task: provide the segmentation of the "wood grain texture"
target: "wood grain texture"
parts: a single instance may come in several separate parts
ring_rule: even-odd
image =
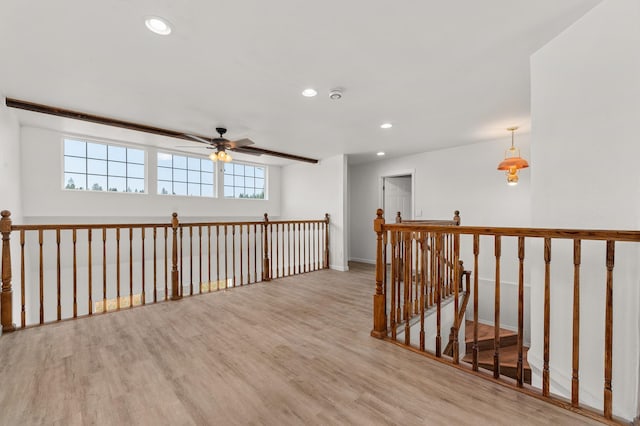
[[[373,266],[352,264],[349,272],[323,271],[279,280],[116,313],[28,329],[0,338],[0,425],[37,424],[79,425],[166,424],[194,425],[199,424],[372,424],[497,425],[598,424],[592,420],[369,336],[371,324],[371,295],[375,279]]]

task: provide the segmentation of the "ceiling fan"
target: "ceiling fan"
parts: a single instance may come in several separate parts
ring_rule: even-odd
[[[212,138],[206,138],[199,136],[188,134],[184,134],[195,141],[205,144],[207,149],[216,149],[208,157],[213,161],[221,161],[228,162],[232,161],[232,156],[226,151],[230,150],[253,155],[260,155],[263,153],[258,150],[247,149],[246,147],[255,143],[248,138],[232,141],[223,137],[227,130],[228,129],[221,127],[217,127],[216,130],[220,137]],[[180,146],[184,148],[188,146]]]

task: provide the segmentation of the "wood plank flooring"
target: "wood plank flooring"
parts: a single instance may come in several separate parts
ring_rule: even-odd
[[[370,266],[354,264],[351,272],[322,271],[260,284],[100,316],[25,330],[0,337],[0,425],[52,424],[57,425],[97,424],[102,425],[199,425],[264,424],[273,425],[324,424],[535,425],[594,424],[594,421],[465,373],[399,347],[370,337],[374,269]]]

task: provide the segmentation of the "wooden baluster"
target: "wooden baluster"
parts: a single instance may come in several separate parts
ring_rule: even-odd
[[[452,329],[453,337],[452,344],[453,350],[452,354],[453,356],[453,364],[459,364],[459,322],[458,324],[460,311],[459,304],[459,283],[461,283],[462,271],[459,258],[460,246],[460,234],[453,235],[453,257],[449,259],[454,261],[454,274],[453,272],[454,279],[452,284],[453,288],[454,302],[454,325]]]
[[[329,234],[329,225],[330,217],[328,213],[326,213],[325,216],[325,247],[324,258],[325,268],[329,268],[330,267]]]
[[[292,276],[291,267],[292,267],[291,260],[291,238],[290,223],[287,223],[287,252],[288,272],[288,276]]]
[[[202,293],[202,283],[203,285],[202,276],[202,226],[198,226],[198,235],[199,241],[198,239],[199,249],[199,261],[198,263],[199,271],[198,284],[199,282],[198,289],[198,293]]]
[[[429,307],[433,306],[435,302],[434,297],[435,299],[435,294],[436,272],[437,268],[436,263],[436,246],[434,234],[430,234],[430,244],[431,248],[430,255],[430,275],[429,284],[430,288],[429,293]]]
[[[402,275],[404,270],[403,255],[403,245],[404,243],[401,232],[398,232],[397,239],[397,252],[396,257],[398,264],[396,270],[397,275],[394,280],[394,284],[396,287],[396,320],[397,324],[401,324],[403,319],[402,312],[403,306],[401,302],[401,289]]]
[[[61,250],[60,246],[61,240],[61,232],[60,228],[56,228],[56,275],[57,307],[57,321],[61,321]]]
[[[183,263],[184,256],[183,255],[183,233],[184,227],[180,225],[179,230],[179,286],[178,284],[179,297],[182,298],[183,296],[184,285],[183,274],[184,270]]]
[[[216,225],[216,271],[217,291],[221,290],[220,289],[220,265],[219,244],[219,225]]]
[[[228,233],[227,226],[225,223],[224,228],[224,284],[225,290],[228,286],[228,266],[227,268],[228,262]]]
[[[478,357],[479,353],[478,340],[478,315],[479,293],[478,273],[479,267],[478,263],[479,251],[479,234],[473,234],[474,274],[474,295],[473,304],[474,308],[473,321],[473,335],[472,358],[472,367],[473,371],[478,371]]]
[[[548,397],[549,395],[549,349],[550,327],[550,272],[551,250],[551,238],[544,238],[544,245],[545,277],[544,300],[544,322],[543,326],[544,330],[543,365],[542,390],[543,396]]]
[[[189,280],[189,289],[190,287],[189,295],[192,296],[193,294],[193,226],[189,226]]]
[[[412,285],[412,276],[411,270],[412,264],[411,253],[412,241],[410,232],[403,232],[404,250],[404,305],[403,303],[404,310],[405,332],[405,345],[410,345],[410,322],[412,309],[411,302],[411,296],[410,292]]]
[[[444,244],[444,235],[436,232],[436,258],[437,262],[436,271],[436,291],[435,300],[437,308],[436,311],[436,356],[440,358],[442,354],[441,339],[441,303],[443,287],[444,271],[443,272],[444,261],[442,253]]]
[[[269,224],[269,233],[270,239],[269,243],[270,251],[270,258],[269,273],[270,279],[274,278],[273,258],[274,260],[273,250],[274,252],[273,243],[273,224]],[[276,237],[276,241],[277,243],[277,239]],[[277,278],[276,274],[275,278]]]
[[[44,323],[44,277],[43,254],[43,230],[39,228],[38,232],[39,244],[39,295],[40,299],[39,316],[39,323],[42,324]]]
[[[2,285],[0,295],[0,322],[4,333],[15,331],[15,324],[13,324],[13,295],[11,282],[12,276],[11,264],[10,239],[12,224],[10,211],[4,210],[0,212],[0,232],[2,235],[2,256],[1,273]]]
[[[496,262],[494,300],[494,357],[493,374],[494,378],[499,378],[500,374],[500,318],[500,291],[501,287],[500,282],[500,268],[501,246],[501,237],[498,235],[495,236],[495,254]]]
[[[316,254],[315,249],[316,245],[316,240],[315,238],[316,234],[315,223],[311,223],[310,226],[310,230],[311,252],[312,252],[311,256],[310,269],[313,271],[317,270],[316,265]]]
[[[251,245],[250,241],[250,237],[251,231],[250,224],[247,224],[247,250],[246,254],[247,258],[247,262],[246,266],[247,272],[247,284],[251,284],[250,264],[251,266],[250,257],[250,245]]]
[[[157,303],[157,228],[155,225],[153,228],[153,303]]]
[[[168,291],[168,238],[169,228],[165,226],[164,231],[164,287],[164,299],[166,302],[169,298]]]
[[[23,228],[20,232],[21,259],[20,264],[21,262],[21,326],[23,329],[26,325],[25,294],[25,231]]]
[[[147,304],[146,303],[145,280],[145,229],[143,226],[141,229],[141,305]]]
[[[129,230],[129,287],[130,285],[129,294],[129,308],[133,308],[133,250],[132,246],[133,234],[133,228],[130,227]]]
[[[516,380],[519,387],[523,387],[524,381],[523,354],[524,324],[524,269],[525,247],[525,241],[524,237],[518,237],[518,254],[519,264],[518,287],[518,329],[517,346],[518,354],[516,370]]]
[[[211,225],[207,225],[207,251],[208,273],[208,292],[211,292],[212,277],[211,266]]]
[[[281,275],[283,278],[286,274],[285,269],[285,225],[283,222],[282,226],[281,239],[281,267],[282,267],[281,271]]]
[[[120,229],[118,226],[116,229],[116,296],[117,310],[121,309],[120,308],[120,275],[121,277],[120,270]]]
[[[76,229],[73,229],[72,232],[73,257],[73,318],[77,318],[77,243],[77,233]]]
[[[102,230],[103,254],[102,270],[103,274],[103,313],[107,311],[107,272],[106,251],[107,229],[103,227]]]
[[[382,210],[378,209],[376,213],[376,218],[373,225],[374,231],[376,234],[376,287],[375,294],[373,298],[373,310],[374,314],[373,327],[371,334],[373,337],[382,338],[386,337],[387,332],[386,328],[387,320],[385,314],[385,308],[386,300],[382,290],[383,272],[383,265],[386,261],[382,255],[383,250],[382,241],[384,219]]]
[[[263,228],[262,233],[263,233],[262,237],[263,245],[263,262],[262,281],[270,281],[270,273],[269,266],[270,268],[269,253],[268,228],[269,222],[267,213],[264,213],[264,222],[262,226]]]
[[[414,263],[415,263],[414,294],[413,307],[415,315],[419,314],[419,303],[421,299],[420,294],[420,289],[422,288],[420,285],[420,275],[421,271],[420,256],[420,249],[419,238],[414,241],[415,253],[416,253]],[[416,237],[420,236],[418,234]]]
[[[420,233],[419,245],[420,247],[420,256],[421,261],[420,266],[420,294],[418,303],[420,310],[420,323],[419,346],[421,351],[425,351],[425,281],[426,277],[425,273],[426,255],[425,239],[426,237],[424,233]]]
[[[298,225],[298,263],[297,261],[298,269],[298,274],[301,274],[303,270],[302,269],[302,262],[303,264],[302,256],[301,235],[301,226],[299,222]]]
[[[304,273],[308,272],[308,243],[307,239],[308,235],[307,228],[307,224],[303,222],[302,226],[303,230],[303,255]]]
[[[235,245],[236,247],[235,240],[236,242],[235,234],[236,234],[235,230],[236,226],[235,225],[231,225],[232,231],[232,269],[233,283],[233,287],[236,287],[236,252]]]
[[[91,315],[93,314],[92,288],[92,229],[89,227],[87,237],[88,235],[88,299],[88,314]]]
[[[612,419],[612,355],[613,333],[613,276],[615,245],[615,241],[611,240],[607,240],[606,247],[606,266],[607,270],[606,277],[606,294],[605,317],[605,343],[604,366],[604,417],[607,419]]]
[[[573,241],[574,276],[573,301],[573,316],[572,359],[572,381],[571,402],[573,407],[579,407],[579,337],[580,331],[579,327],[580,323],[580,276],[581,254],[581,240],[577,239]]]
[[[275,238],[276,242],[275,247],[276,252],[275,259],[276,266],[275,271],[275,278],[279,278],[280,276],[279,261],[279,251],[280,253],[278,241],[279,225],[276,222],[275,227]],[[272,242],[273,244],[273,240],[272,238]]]
[[[396,334],[397,332],[396,327],[397,317],[396,312],[397,308],[396,301],[396,283],[399,273],[397,269],[398,265],[398,250],[397,231],[391,231],[391,246],[392,250],[391,269],[391,275],[390,316],[391,338],[396,341]],[[378,211],[383,212],[380,208]],[[383,214],[381,212],[379,216]]]
[[[178,215],[175,211],[172,215],[172,220],[171,224],[172,228],[172,271],[171,269],[172,293],[171,300],[179,300],[181,297],[179,277],[178,270],[178,226],[179,224]]]
[[[387,254],[388,236],[388,232],[384,231],[382,235],[383,237],[383,245],[382,262],[384,267],[383,270],[383,287],[384,305],[384,309],[385,327],[386,329],[387,317],[387,296],[388,292],[387,281]],[[323,224],[318,224],[319,238],[321,236],[320,232]],[[321,261],[320,256],[318,259],[319,267],[321,266]],[[318,253],[319,257],[321,252],[319,249]]]

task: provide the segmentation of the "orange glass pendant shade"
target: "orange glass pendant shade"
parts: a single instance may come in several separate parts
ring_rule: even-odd
[[[514,147],[514,132],[518,127],[511,127],[506,130],[510,130],[512,134],[511,147],[505,151],[505,157],[503,161],[499,163],[497,170],[506,171],[508,185],[512,186],[517,185],[519,179],[518,172],[521,169],[528,168],[529,166],[528,162],[520,156],[520,150]]]

